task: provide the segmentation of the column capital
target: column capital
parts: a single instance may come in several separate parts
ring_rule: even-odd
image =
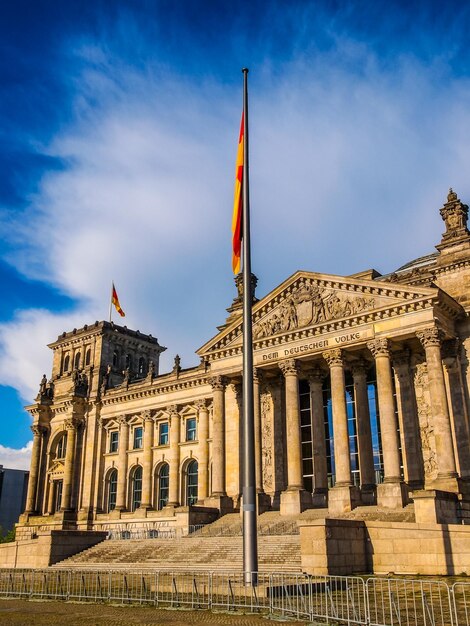
[[[279,363],[279,367],[281,371],[285,377],[289,375],[294,375],[298,376],[299,372],[299,365],[295,359],[288,359]]]
[[[45,433],[47,429],[44,427],[38,424],[34,424],[30,426],[30,428],[34,436],[41,436]]]
[[[310,370],[306,371],[307,380],[311,388],[315,384],[319,384],[321,385],[328,374],[325,370],[318,366],[316,366]]]
[[[255,383],[262,384],[264,378],[264,374],[263,371],[258,368],[253,368],[253,380]]]
[[[374,357],[374,358],[383,357],[390,357],[390,341],[386,338],[380,338],[374,340],[367,343],[367,347]]]
[[[169,415],[170,418],[174,418],[175,417],[179,418],[180,416],[179,411],[178,413],[177,405],[175,404],[167,407],[167,411]]]
[[[417,336],[420,342],[425,349],[429,347],[435,346],[440,347],[442,339],[442,332],[437,326],[433,326],[416,332],[416,336]]]
[[[126,415],[121,415],[116,418],[117,423],[118,423],[120,428],[127,426],[129,426],[128,420]]]
[[[224,391],[225,388],[228,382],[226,377],[220,375],[216,375],[209,378],[208,381],[214,391]]]
[[[64,420],[64,423],[66,430],[70,431],[71,430],[78,430],[78,428],[82,425],[83,421],[75,417],[71,417]]]
[[[199,399],[201,400],[197,400],[194,404],[195,407],[198,412],[204,411],[208,411],[209,410],[207,406],[206,399]]]
[[[351,370],[354,377],[366,376],[371,364],[370,362],[363,358],[361,358],[351,364]]]
[[[342,351],[340,348],[333,348],[335,349],[328,350],[323,352],[322,355],[329,367],[338,366],[343,366],[343,362]]]
[[[144,423],[152,422],[154,421],[154,417],[152,415],[150,410],[146,410],[141,413],[141,417]]]
[[[409,349],[406,348],[402,350],[393,354],[392,357],[392,364],[395,369],[409,367],[410,363],[410,359],[411,353]]]

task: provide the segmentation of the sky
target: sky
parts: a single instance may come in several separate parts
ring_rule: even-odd
[[[242,67],[249,67],[250,188],[252,219],[252,269],[259,279],[257,296],[264,296],[298,269],[344,275],[373,267],[385,274],[417,257],[434,251],[444,229],[439,210],[452,186],[464,203],[470,201],[470,46],[470,4],[462,1],[298,1],[107,0],[17,0],[0,4],[0,465],[28,469],[31,446],[30,416],[22,407],[35,399],[42,373],[50,374],[53,354],[46,346],[63,332],[107,318],[111,280],[116,284],[127,326],[155,336],[169,349],[162,355],[161,374],[170,370],[177,353],[184,368],[199,363],[195,351],[215,334],[236,294],[231,269],[231,220],[236,152],[242,102]]]

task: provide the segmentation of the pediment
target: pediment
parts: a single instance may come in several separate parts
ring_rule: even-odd
[[[254,347],[264,344],[277,336],[303,332],[313,327],[327,327],[343,321],[346,327],[357,324],[360,320],[371,321],[385,312],[389,315],[398,315],[413,306],[413,303],[423,302],[435,298],[439,292],[438,288],[420,287],[413,287],[385,282],[305,272],[297,272],[256,304],[253,308],[253,335]],[[240,318],[200,348],[197,353],[202,356],[238,348],[242,342],[242,323]]]
[[[50,469],[49,467],[48,473],[55,476],[59,476],[64,474],[65,468],[64,462],[61,460],[57,460],[52,462]]]

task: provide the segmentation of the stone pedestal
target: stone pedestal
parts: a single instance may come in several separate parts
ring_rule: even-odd
[[[436,479],[432,481],[429,485],[426,483],[426,488],[431,490],[435,490],[443,492],[449,492],[457,494],[461,491],[460,481],[455,475],[447,476],[442,475],[438,475]]]
[[[369,485],[361,485],[360,489],[361,501],[363,505],[377,505],[377,489],[375,484],[371,484]]]
[[[312,508],[326,508],[328,505],[328,489],[317,489],[312,495]]]
[[[388,483],[384,483],[377,485],[377,504],[382,507],[389,508],[403,508],[408,502],[408,491],[406,485],[402,482],[390,482]]]
[[[329,490],[328,495],[328,508],[329,514],[333,516],[337,514],[348,512],[360,504],[360,493],[357,487],[349,485],[344,486],[336,486]]]
[[[260,492],[256,494],[257,498],[257,505],[258,515],[259,515],[271,509],[271,498],[267,494],[263,492]]]
[[[312,498],[310,493],[302,489],[288,489],[281,493],[280,504],[280,515],[297,515],[301,513],[305,510],[312,507]]]
[[[219,510],[221,516],[233,512],[233,502],[232,498],[225,495],[212,495],[204,500],[204,506],[206,507],[215,508]]]
[[[423,524],[435,523],[442,524],[455,524],[460,523],[458,515],[459,504],[457,494],[437,490],[417,490],[412,493],[414,505],[416,523]]]

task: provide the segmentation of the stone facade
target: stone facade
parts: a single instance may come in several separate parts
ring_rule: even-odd
[[[441,213],[446,229],[436,252],[384,276],[373,269],[347,277],[299,271],[253,305],[256,483],[260,509],[274,508],[289,516],[311,508],[327,508],[329,517],[343,516],[360,505],[399,510],[416,499],[424,521],[461,523],[467,517],[470,468],[469,386],[470,380],[470,236],[467,226],[468,209],[451,189]],[[242,337],[240,290],[219,333],[199,349],[200,366],[183,370],[177,356],[172,372],[159,375],[159,355],[164,349],[155,338],[103,321],[62,335],[50,346],[54,353],[51,379],[43,378],[35,404],[28,408],[33,418],[33,448],[26,510],[18,529],[26,534],[36,526],[74,530],[108,530],[114,526],[153,528],[203,523],[240,506],[242,429],[241,425]]]

